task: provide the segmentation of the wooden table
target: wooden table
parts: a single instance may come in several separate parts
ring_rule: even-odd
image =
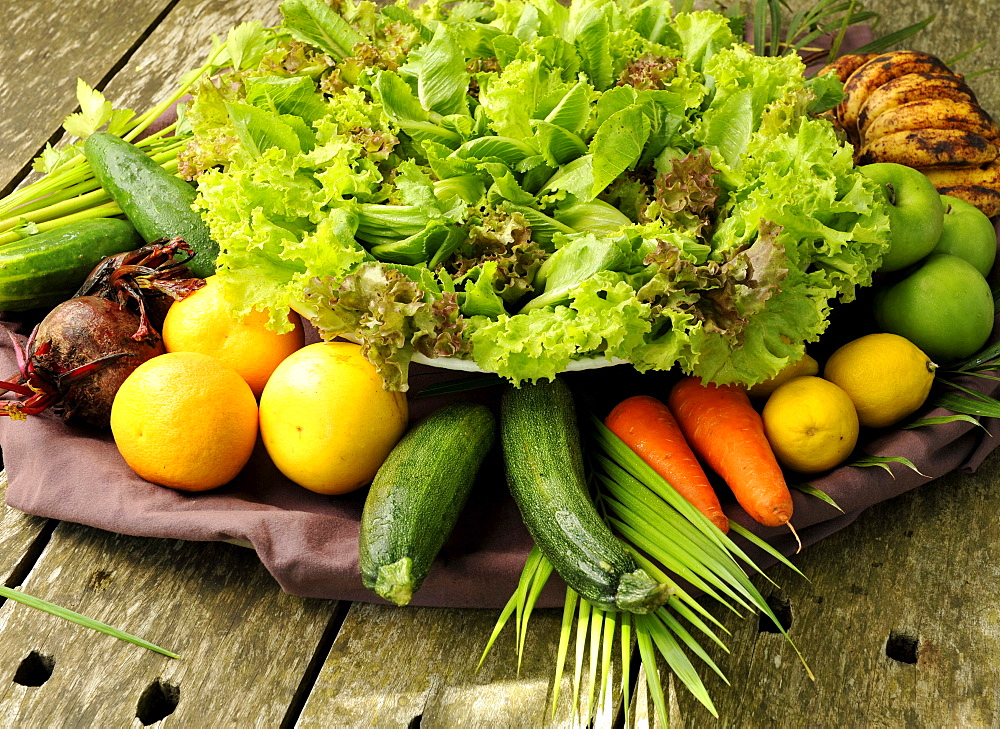
[[[124,537],[69,523],[54,523],[0,506],[0,580],[143,637],[183,655],[175,661],[10,602],[0,604],[0,726],[369,726],[569,726],[575,723],[566,701],[553,719],[547,712],[560,611],[543,611],[535,618],[527,661],[517,673],[511,632],[506,632],[481,670],[474,668],[498,613],[493,610],[403,609],[292,597],[281,592],[250,550],[236,546]],[[731,653],[713,652],[733,686],[708,681],[724,726],[997,726],[1000,721],[1000,545],[995,514],[1000,513],[1000,456],[994,456],[974,475],[952,474],[866,512],[857,522],[795,559],[810,582],[779,568],[769,571],[781,588],[761,588],[791,621],[790,632],[816,673],[811,682],[782,637],[762,629],[756,617],[720,616],[731,631]],[[103,0],[58,4],[2,0],[6,28],[0,47],[0,190],[8,192],[26,177],[29,162],[74,108],[76,77],[101,87],[115,104],[143,109],[165,96],[180,74],[203,59],[209,37],[245,20],[277,21],[275,0],[154,0],[138,3]],[[949,19],[917,44],[946,58],[983,40],[994,49],[1000,36],[980,1],[948,2]],[[691,727],[717,724],[684,690],[670,691],[672,724]],[[925,6],[877,1],[866,5],[885,14],[887,30],[913,22]],[[974,81],[989,111],[1000,112],[996,73]],[[641,691],[632,717],[638,727],[656,723]],[[991,52],[972,55],[962,69],[996,65]],[[598,717],[598,726],[620,726],[615,708]],[[560,693],[572,691],[568,676]]]

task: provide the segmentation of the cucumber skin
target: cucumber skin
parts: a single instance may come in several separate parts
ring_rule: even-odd
[[[359,565],[365,587],[398,604],[405,604],[422,583],[438,553],[453,529],[467,500],[479,468],[495,439],[495,418],[487,406],[462,402],[439,408],[411,428],[393,449],[375,476],[363,508],[359,538]],[[408,582],[402,586],[402,595],[383,594],[379,578],[407,559]]]
[[[620,586],[637,575],[644,576],[632,556],[600,517],[587,490],[578,428],[572,394],[561,379],[508,389],[502,399],[501,434],[509,488],[536,545],[569,587],[593,604],[605,609],[644,612],[663,601],[656,592],[638,604],[625,606]]]
[[[123,220],[111,218],[78,221],[0,247],[0,310],[21,311],[45,307],[52,307],[72,297],[97,264],[106,257],[133,250],[143,245],[143,240],[132,224]]]
[[[208,226],[192,207],[198,192],[190,184],[163,169],[139,148],[107,132],[96,132],[88,137],[84,144],[85,155],[98,181],[119,206],[147,243],[163,238],[182,237],[196,254],[187,264],[194,275],[203,278],[215,273],[219,247],[211,237]]]

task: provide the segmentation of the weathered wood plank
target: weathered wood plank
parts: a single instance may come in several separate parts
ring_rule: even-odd
[[[158,691],[173,723],[202,727],[208,717],[212,726],[279,726],[285,717],[337,607],[336,602],[296,598],[283,593],[250,550],[232,545],[174,542],[121,536],[62,522],[25,583],[24,591],[113,625],[181,654],[181,660],[174,660],[8,601],[0,611],[0,674],[9,679],[0,683],[0,726],[46,726],[57,716],[79,726],[128,726],[154,707]],[[30,668],[32,652],[51,662],[51,677],[39,686],[22,685],[12,678],[25,660]]]
[[[104,92],[116,107],[132,108],[140,112],[170,95],[183,74],[203,61],[211,45],[212,34],[224,35],[234,25],[254,19],[273,25],[281,18],[276,0],[256,0],[242,4],[220,0],[213,2],[179,2],[145,40],[157,16],[170,4],[166,1],[124,9],[109,0],[100,0],[90,4],[61,6],[59,13],[51,13],[43,3],[2,3],[0,10],[13,19],[11,29],[0,46],[0,120],[0,137],[5,140],[4,153],[0,160],[0,190],[23,169],[51,136],[58,131],[64,118],[76,108],[76,78],[82,78],[93,86],[110,74],[134,45],[141,42],[127,63],[109,82]]]
[[[561,610],[539,610],[533,615],[520,672],[516,660],[513,625],[507,626],[479,671],[475,669],[499,614],[493,610],[409,608],[353,604],[322,669],[300,719],[301,727],[350,726],[409,726],[418,718],[422,727],[502,727],[577,726],[580,721],[573,716],[572,645],[570,649],[568,673],[560,684],[560,702],[555,718],[551,717],[552,683],[561,617]],[[620,705],[620,692],[615,685],[612,698],[598,716],[594,727],[611,727]],[[620,681],[620,665],[616,659],[614,667],[615,681]]]
[[[5,583],[16,569],[22,566],[24,560],[49,523],[49,520],[24,514],[7,506],[5,502],[5,495],[7,487],[7,480],[5,471],[0,471],[0,584]]]
[[[266,25],[275,25],[281,20],[277,0],[249,0],[245,2],[234,2],[230,0],[182,0],[160,24],[147,41],[137,50],[129,64],[111,80],[105,90],[106,97],[115,105],[142,111],[168,97],[172,94],[183,74],[204,62],[211,48],[211,35],[225,36],[229,29],[243,22],[259,20]]]
[[[816,726],[995,726],[1000,712],[1000,609],[996,601],[1000,575],[1000,540],[996,539],[995,515],[1000,507],[1000,455],[992,455],[975,475],[953,474],[869,510],[847,529],[812,547],[795,561],[812,582],[797,577],[785,568],[769,572],[782,588],[764,592],[787,604],[791,614],[791,634],[817,677],[813,684],[780,634],[759,632],[757,618],[742,620],[719,614],[731,631],[731,656],[713,653],[733,683],[732,689],[705,677],[723,719],[716,723],[681,690],[680,701],[686,726],[792,726],[806,718]]]
[[[46,3],[5,0],[0,5],[0,14],[4,19],[4,35],[0,50],[0,136],[5,145],[0,159],[0,190],[11,180],[58,129],[63,119],[76,108],[76,78],[82,78],[93,87],[109,74],[169,4],[169,0],[138,3],[121,3],[114,0],[93,0],[83,3]]]

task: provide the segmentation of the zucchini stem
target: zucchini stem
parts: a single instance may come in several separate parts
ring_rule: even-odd
[[[377,594],[399,606],[403,606],[409,603],[413,595],[412,561],[410,557],[404,557],[391,564],[379,567],[375,588]]]

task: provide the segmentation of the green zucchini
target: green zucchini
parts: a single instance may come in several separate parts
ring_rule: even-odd
[[[0,246],[0,311],[23,311],[44,307],[52,307],[72,297],[97,264],[107,257],[139,248],[144,242],[130,222],[113,218],[80,220],[79,221]]]
[[[570,588],[591,603],[603,609],[645,613],[653,611],[670,597],[671,587],[658,582],[638,566],[633,556],[602,519],[589,494],[585,479],[580,439],[572,393],[560,378],[550,381],[508,389],[502,399],[500,428],[508,485],[535,544]]]
[[[122,210],[147,243],[163,238],[182,237],[196,254],[187,264],[194,275],[202,278],[212,275],[215,271],[219,248],[211,236],[207,225],[193,207],[197,192],[194,187],[180,178],[166,171],[135,145],[107,132],[96,132],[88,137],[84,144],[84,152],[97,180]]]
[[[477,472],[495,437],[495,417],[486,406],[461,401],[435,411],[412,427],[392,450],[376,474],[363,507],[359,539],[359,563],[364,586],[397,605],[407,604],[426,576],[433,561],[453,529],[466,502]]]

